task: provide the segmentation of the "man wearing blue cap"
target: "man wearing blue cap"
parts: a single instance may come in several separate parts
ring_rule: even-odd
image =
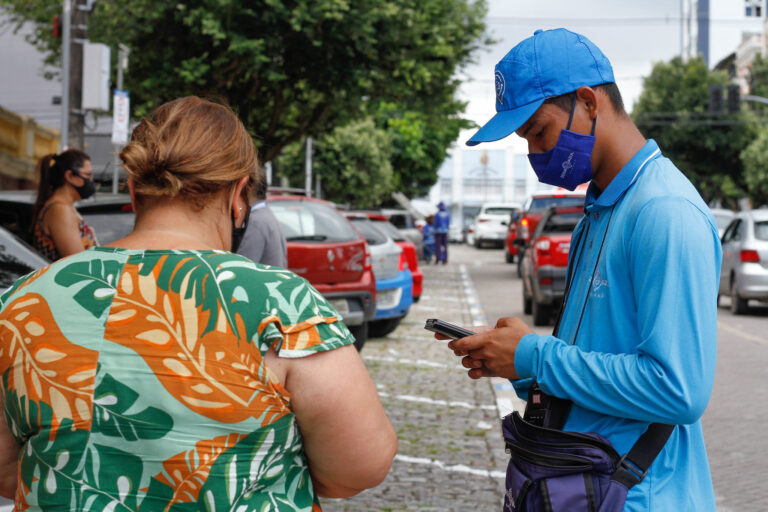
[[[717,323],[717,297],[721,252],[716,223],[697,191],[652,140],[646,140],[624,110],[609,61],[587,37],[562,29],[539,31],[513,48],[495,67],[497,114],[468,141],[469,145],[501,139],[515,132],[528,142],[530,163],[541,182],[570,189],[590,181],[585,204],[585,216],[574,231],[569,258],[568,289],[553,336],[537,336],[518,318],[501,318],[494,329],[450,343],[472,377],[497,376],[510,378],[522,398],[535,384],[547,395],[571,402],[562,430],[598,433],[607,438],[619,454],[625,454],[653,422],[676,426],[646,474],[631,485],[623,510],[656,510],[715,511],[714,497],[700,418],[708,403],[714,379]]]

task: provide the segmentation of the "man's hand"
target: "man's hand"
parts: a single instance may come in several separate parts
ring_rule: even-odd
[[[451,341],[447,346],[454,351],[457,356],[463,356],[462,363],[464,367],[469,368],[468,374],[470,378],[478,379],[484,376],[489,377],[495,376],[513,379],[518,378],[514,365],[516,348],[521,338],[526,335],[533,332],[523,321],[515,317],[500,318],[495,328],[473,336]]]

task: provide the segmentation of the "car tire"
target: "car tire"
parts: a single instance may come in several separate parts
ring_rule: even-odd
[[[522,268],[524,255],[524,251],[523,249],[519,249],[517,260],[517,274],[518,278],[522,278]]]
[[[364,322],[363,324],[356,326],[348,326],[348,328],[354,337],[355,339],[354,345],[358,352],[361,351],[368,337],[368,322]]]
[[[481,239],[477,238],[475,238],[474,243],[474,247],[478,249],[479,249],[482,247],[482,243]]]
[[[532,300],[532,306],[533,324],[536,326],[544,326],[549,325],[552,311],[550,305],[546,304],[539,303],[538,301]]]
[[[370,337],[375,338],[383,337],[394,331],[400,323],[403,317],[394,318],[381,320],[377,320],[369,322],[368,333]]]
[[[505,250],[505,258],[506,262],[510,264],[514,263],[514,255],[510,253]]]
[[[748,300],[740,296],[738,292],[738,288],[736,279],[734,277],[731,282],[731,312],[735,315],[741,315],[747,313],[748,307]]]
[[[525,314],[531,314],[532,310],[532,298],[526,295],[525,287],[525,283],[522,283],[523,306],[524,315]]]

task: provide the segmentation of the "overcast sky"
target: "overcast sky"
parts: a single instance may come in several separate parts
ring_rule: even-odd
[[[612,63],[617,83],[624,97],[627,108],[630,109],[642,90],[642,78],[649,74],[654,62],[670,59],[680,53],[681,8],[679,0],[650,0],[638,1],[616,0],[489,0],[487,24],[490,35],[498,43],[476,55],[476,63],[465,69],[466,81],[462,89],[462,98],[470,102],[465,115],[481,125],[495,113],[494,104],[493,67],[518,42],[532,35],[535,30],[563,27],[585,35],[603,51]],[[710,0],[710,67],[735,50],[741,39],[743,31],[761,31],[763,20],[746,18],[744,14],[744,0]]]

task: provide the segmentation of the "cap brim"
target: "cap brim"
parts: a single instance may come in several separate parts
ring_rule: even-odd
[[[538,110],[545,100],[541,99],[511,110],[500,111],[475,133],[466,143],[469,146],[474,146],[480,143],[496,141],[504,138],[516,131]]]

